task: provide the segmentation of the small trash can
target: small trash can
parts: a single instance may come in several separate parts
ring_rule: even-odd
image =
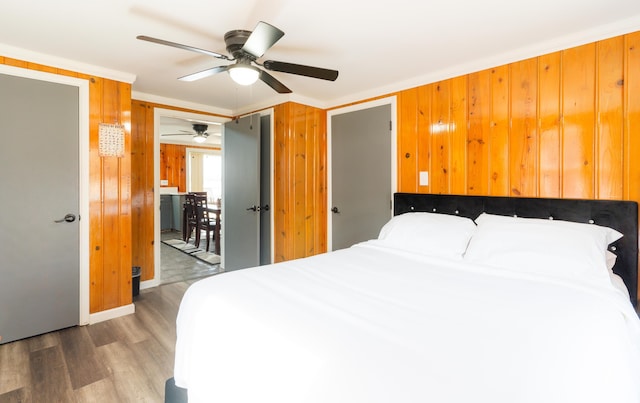
[[[132,267],[132,297],[135,297],[139,295],[140,285],[141,268],[137,266],[133,266],[135,267]]]

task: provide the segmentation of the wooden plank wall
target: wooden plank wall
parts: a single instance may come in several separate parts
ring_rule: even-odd
[[[132,100],[132,146],[131,150],[132,170],[132,265],[141,268],[141,281],[153,279],[154,275],[154,245],[155,241],[154,234],[154,144],[154,113],[153,106],[145,102]]]
[[[398,191],[407,192],[508,196],[640,200],[640,32],[628,34],[418,87],[397,93],[398,101]],[[429,186],[419,186],[417,174],[428,170],[430,179]]]
[[[508,196],[615,199],[640,200],[640,137],[637,132],[640,123],[640,33],[632,33],[422,86],[397,93],[398,99],[398,191],[411,192]],[[419,186],[417,174],[428,170],[430,179],[429,186]]]
[[[274,135],[274,252],[274,261],[279,262],[326,252],[326,216],[327,212],[326,189],[327,185],[326,168],[327,137],[326,128],[326,111],[317,108],[289,102],[274,107],[275,130]]]
[[[182,145],[168,144],[160,144],[160,179],[169,181],[168,182],[167,186],[174,187],[178,187],[178,191],[185,192],[187,187],[186,184],[186,147]]]
[[[90,295],[90,312],[93,313],[129,304],[132,302],[131,283],[131,160],[130,156],[131,92],[130,84],[42,65],[0,56],[0,63],[13,66],[84,79],[89,81],[89,122],[90,126],[89,151],[89,194]],[[101,157],[98,154],[98,123],[123,124],[127,131],[125,139],[125,158]]]

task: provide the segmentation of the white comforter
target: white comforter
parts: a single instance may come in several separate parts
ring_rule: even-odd
[[[591,285],[559,280],[441,259],[401,253],[372,241],[343,250],[298,260],[218,275],[195,283],[186,291],[177,320],[178,335],[174,376],[178,386],[188,388],[189,402],[367,403],[382,402],[506,402],[567,403],[640,402],[640,322],[624,292],[612,287],[595,288]]]

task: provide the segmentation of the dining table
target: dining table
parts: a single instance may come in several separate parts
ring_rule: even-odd
[[[214,253],[220,256],[220,238],[221,216],[221,207],[211,207],[207,206],[207,211],[214,214],[215,222],[216,223],[214,231]]]

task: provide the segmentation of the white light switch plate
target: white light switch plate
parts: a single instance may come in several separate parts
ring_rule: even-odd
[[[422,186],[428,186],[429,184],[429,178],[428,171],[420,171],[419,174],[419,185]]]

